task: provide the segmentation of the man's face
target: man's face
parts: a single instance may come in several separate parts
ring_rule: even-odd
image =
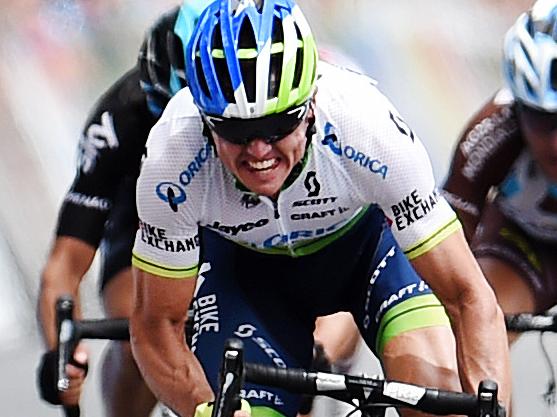
[[[273,198],[277,196],[282,186],[295,165],[303,158],[306,147],[306,132],[309,125],[307,116],[297,127],[294,131],[275,143],[268,143],[262,138],[256,138],[243,145],[233,144],[212,131],[214,140],[219,157],[227,169],[231,172],[252,192]]]
[[[523,106],[519,106],[518,111],[518,117],[522,131],[525,137],[531,153],[548,179],[553,182],[557,182],[557,113],[551,113],[543,112]]]

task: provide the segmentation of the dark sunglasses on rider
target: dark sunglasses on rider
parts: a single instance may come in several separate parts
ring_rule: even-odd
[[[267,143],[274,143],[284,138],[290,134],[300,125],[307,115],[310,107],[310,99],[303,104],[293,107],[283,112],[253,119],[228,118],[206,114],[203,114],[203,118],[210,128],[226,141],[238,145],[245,145],[257,138],[264,140]]]
[[[527,123],[529,128],[535,130],[539,131],[548,132],[554,131],[557,127],[557,112],[549,112],[525,105],[524,103],[519,102],[518,107],[519,115],[523,122]]]

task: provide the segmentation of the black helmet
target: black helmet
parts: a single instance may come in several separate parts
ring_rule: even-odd
[[[152,113],[158,117],[172,96],[178,91],[186,86],[184,58],[187,43],[201,13],[213,0],[185,0],[180,7],[176,7],[161,16],[147,32],[140,50],[138,60],[140,71],[141,86],[146,94],[149,107]]]

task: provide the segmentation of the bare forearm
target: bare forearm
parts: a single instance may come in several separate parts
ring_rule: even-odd
[[[71,295],[75,301],[74,317],[78,318],[81,317],[78,290],[81,278],[78,274],[61,265],[47,266],[42,276],[38,302],[38,318],[45,342],[49,349],[53,349],[56,345],[56,313],[55,308],[56,302],[61,295]]]
[[[459,372],[463,388],[469,392],[475,392],[481,379],[493,379],[499,384],[500,398],[508,407],[511,388],[509,353],[503,317],[494,293],[484,277],[467,244],[461,230],[450,235],[440,244],[425,254],[413,260],[413,265],[422,277],[426,280],[445,307],[451,321],[453,330],[456,337]]]
[[[42,273],[37,310],[37,317],[42,330],[45,342],[50,350],[56,346],[56,326],[55,307],[57,299],[61,296],[67,294],[73,296],[76,304],[74,316],[80,318],[80,312],[78,294],[79,285],[84,275],[91,265],[96,249],[89,245],[76,239],[61,237],[56,240],[48,260]]]
[[[472,294],[461,303],[459,308],[448,307],[447,311],[453,324],[453,330],[456,336],[459,371],[461,382],[464,389],[469,392],[475,392],[480,381],[487,378],[497,381],[499,385],[499,399],[508,406],[510,402],[510,384],[509,355],[506,334],[502,312],[495,301],[487,302]]]
[[[183,323],[173,323],[169,320],[146,322],[134,316],[131,321],[132,348],[135,358],[147,384],[158,399],[184,417],[193,416],[195,408],[199,403],[211,401],[215,398],[207,381],[201,366],[191,351],[185,346],[183,330]]]
[[[66,287],[62,286],[51,287],[42,285],[40,291],[38,303],[38,319],[45,344],[48,349],[54,349],[57,345],[56,322],[56,311],[55,307],[57,299],[61,296],[67,294],[72,295],[75,301],[74,316],[76,318],[81,318],[80,306],[77,289],[72,288],[76,286],[70,286]]]

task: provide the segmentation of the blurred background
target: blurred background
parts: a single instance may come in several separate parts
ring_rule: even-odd
[[[0,416],[60,416],[57,409],[39,401],[35,386],[35,369],[42,347],[35,320],[35,307],[40,272],[47,256],[61,200],[73,177],[80,130],[93,103],[109,85],[134,64],[144,31],[160,13],[178,2],[170,0],[0,0],[0,376]],[[321,46],[344,53],[378,81],[379,85],[422,139],[429,151],[437,178],[441,181],[446,173],[452,148],[465,122],[501,85],[501,46],[504,33],[520,13],[531,5],[532,0],[299,0]],[[541,394],[548,375],[535,338],[525,337],[512,349],[516,398],[515,411],[518,416],[541,414]],[[83,287],[86,317],[102,317],[96,294],[96,271],[92,269]],[[84,401],[85,415],[100,417],[98,386],[93,368]],[[103,343],[92,341],[93,363],[97,362]],[[557,339],[548,338],[553,357],[557,351]]]

